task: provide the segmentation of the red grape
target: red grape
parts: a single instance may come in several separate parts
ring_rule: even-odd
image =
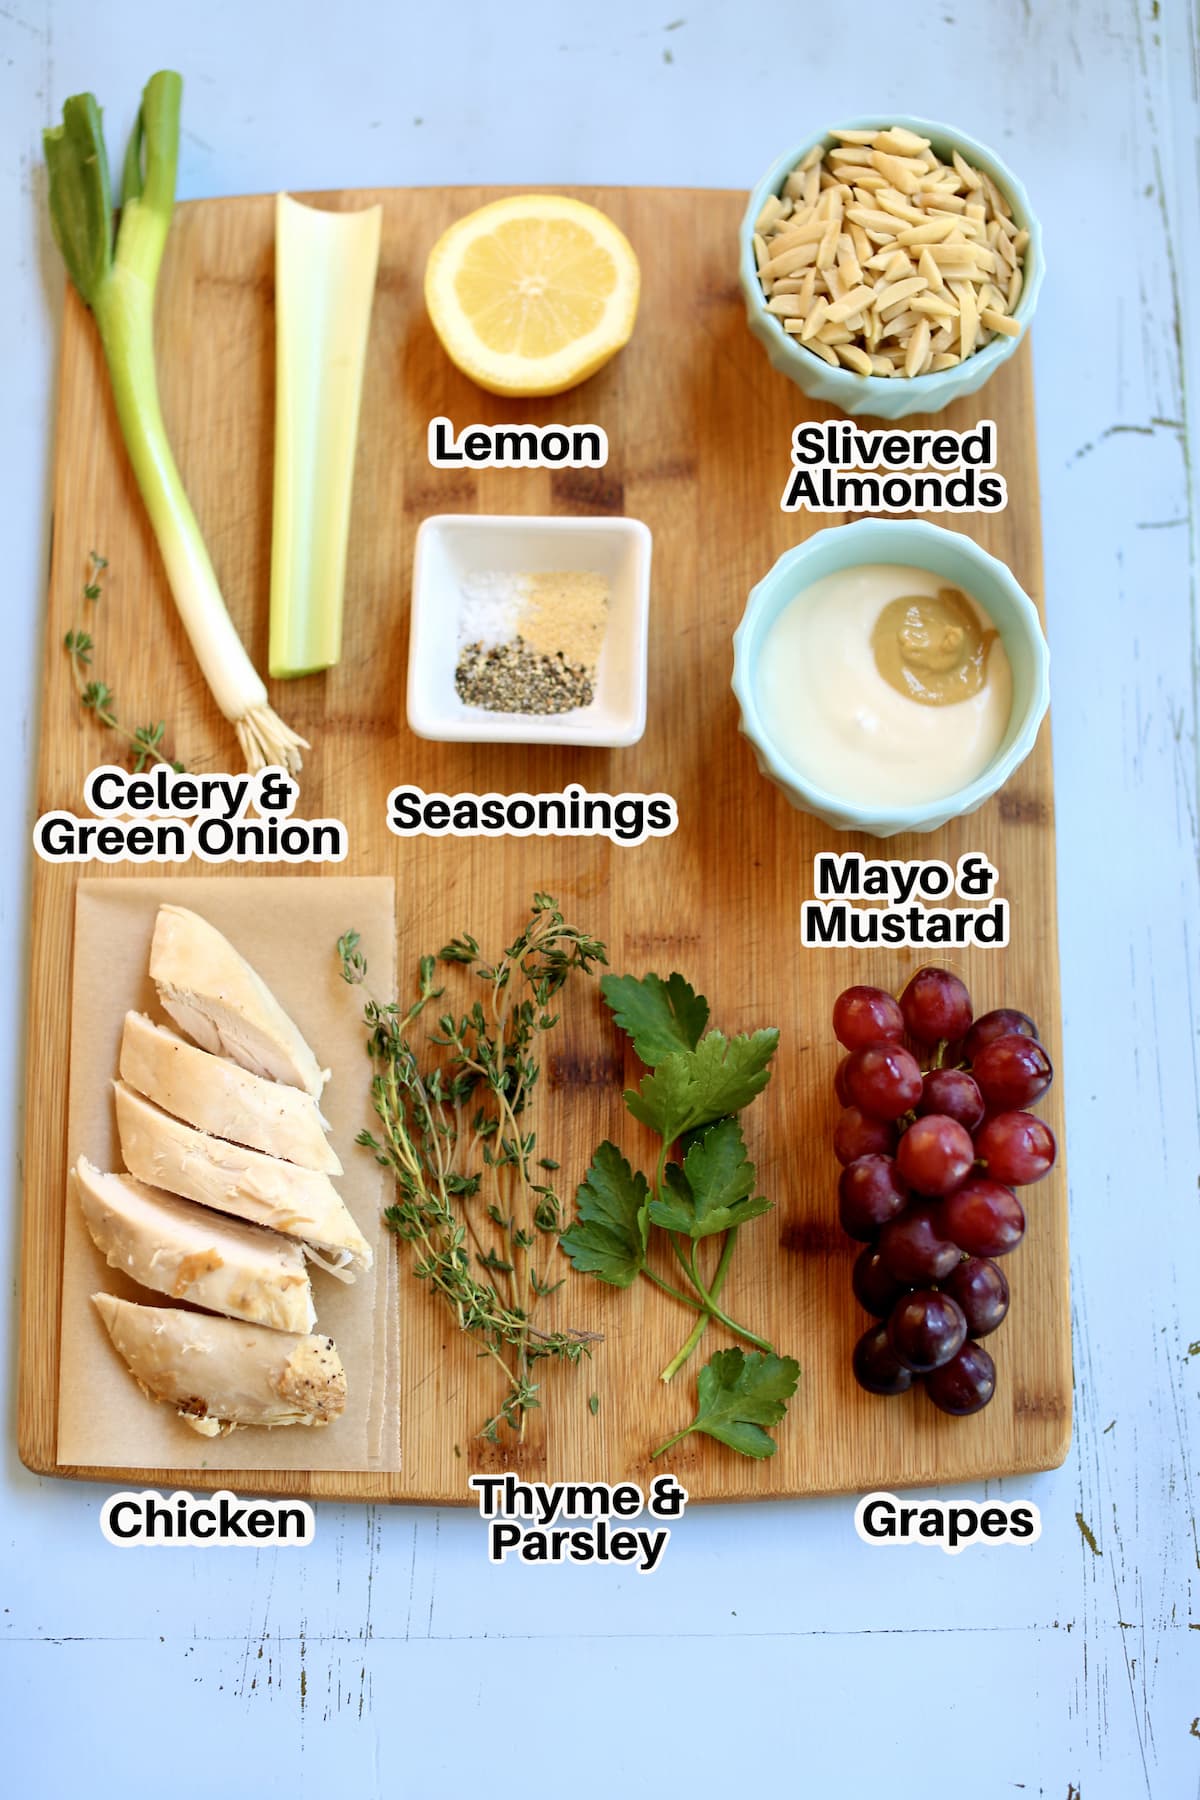
[[[950,971],[934,967],[924,967],[915,973],[901,995],[900,1005],[905,1025],[910,1036],[919,1044],[929,1046],[963,1037],[971,1026],[973,1014],[970,996],[965,984]]]
[[[885,1265],[897,1280],[905,1284],[943,1281],[961,1260],[961,1249],[942,1228],[941,1215],[937,1206],[919,1205],[910,1208],[884,1226],[879,1239],[879,1249]]]
[[[1020,1202],[1010,1189],[991,1179],[975,1178],[943,1201],[940,1217],[941,1229],[971,1256],[992,1257],[1009,1253],[1021,1242],[1025,1228],[1025,1215]]]
[[[973,1064],[973,1074],[989,1110],[995,1112],[1023,1108],[1039,1098],[1049,1087],[1053,1079],[1053,1066],[1041,1043],[1014,1032],[995,1038],[978,1053]]]
[[[892,1158],[884,1155],[872,1154],[860,1158],[843,1169],[839,1182],[839,1216],[842,1227],[849,1236],[863,1242],[871,1242],[881,1226],[901,1212],[907,1202],[907,1189]]]
[[[1034,1040],[1038,1039],[1038,1028],[1028,1015],[1015,1009],[1001,1008],[989,1012],[976,1020],[967,1033],[962,1048],[966,1060],[972,1064],[986,1045],[1000,1037],[1015,1034]]]
[[[959,1304],[965,1315],[970,1335],[976,1338],[988,1335],[1000,1325],[1008,1311],[1010,1294],[1008,1281],[1002,1270],[994,1261],[973,1257],[960,1263],[945,1283],[945,1289]]]
[[[846,1071],[849,1060],[849,1056],[841,1058],[834,1075],[833,1085],[836,1098],[844,1108],[850,1104],[850,1097],[845,1084]]]
[[[962,1125],[945,1115],[934,1114],[918,1118],[901,1137],[896,1153],[897,1165],[908,1184],[921,1194],[940,1197],[951,1193],[967,1179],[975,1163],[975,1150],[970,1135]]]
[[[896,1129],[893,1123],[868,1116],[856,1107],[849,1107],[840,1115],[834,1134],[834,1149],[839,1162],[844,1166],[864,1156],[872,1154],[892,1155],[896,1147]]]
[[[985,1123],[975,1140],[976,1154],[985,1163],[989,1175],[1004,1183],[1019,1186],[1031,1184],[1042,1179],[1054,1164],[1056,1153],[1055,1135],[1040,1117],[1026,1111],[1008,1111],[996,1115]]]
[[[983,1097],[972,1075],[959,1068],[944,1067],[928,1071],[924,1076],[922,1096],[916,1107],[917,1115],[942,1114],[957,1121],[972,1135],[983,1121],[985,1114]]]
[[[852,1366],[858,1384],[871,1393],[888,1396],[903,1393],[911,1387],[913,1374],[899,1362],[888,1341],[886,1327],[881,1324],[869,1328],[857,1342],[853,1353]]]
[[[883,1318],[892,1308],[904,1287],[894,1278],[884,1263],[878,1249],[868,1244],[859,1254],[854,1263],[852,1285],[855,1296],[865,1311]]]
[[[881,1042],[853,1052],[846,1061],[844,1083],[850,1102],[874,1117],[891,1120],[914,1108],[921,1095],[921,1073],[918,1063],[909,1051],[892,1043]]]
[[[926,1390],[934,1404],[943,1411],[955,1416],[966,1416],[980,1410],[988,1404],[995,1390],[995,1365],[989,1353],[980,1345],[968,1340],[953,1359],[933,1371],[926,1379]]]
[[[936,1290],[913,1292],[899,1300],[889,1317],[887,1328],[888,1341],[897,1359],[907,1368],[916,1373],[925,1373],[941,1366],[956,1356],[966,1340],[967,1323],[960,1305],[949,1295]]]
[[[838,1041],[848,1050],[860,1049],[882,1041],[900,1041],[904,1033],[904,1020],[898,1003],[891,994],[879,988],[859,985],[848,988],[836,999],[833,1011],[833,1028]]]

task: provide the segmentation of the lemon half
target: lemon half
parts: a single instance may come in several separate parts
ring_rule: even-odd
[[[492,202],[454,223],[433,246],[425,271],[425,300],[436,332],[452,361],[479,386],[499,395],[551,395],[572,387],[602,367],[629,340],[636,317],[640,280],[638,260],[628,240],[602,212],[573,198],[527,194]]]

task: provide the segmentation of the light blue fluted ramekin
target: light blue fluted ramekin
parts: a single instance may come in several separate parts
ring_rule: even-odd
[[[1008,199],[1016,223],[1030,234],[1023,261],[1023,288],[1013,315],[1023,328],[1020,337],[998,336],[964,362],[950,369],[911,378],[863,376],[844,368],[833,368],[801,345],[768,310],[758,275],[753,243],[755,222],[768,196],[779,194],[786,178],[815,144],[832,145],[835,141],[829,132],[818,133],[778,158],[753,191],[740,228],[740,279],[750,329],[762,344],[772,364],[811,397],[832,404],[846,414],[894,420],[916,413],[934,414],[960,397],[976,392],[1023,341],[1032,319],[1045,270],[1041,230],[1022,183],[992,151],[953,127],[909,116],[890,115],[850,120],[837,129],[874,130],[898,125],[930,140],[939,157],[947,161],[955,148],[972,166],[987,173]]]
[[[750,593],[734,639],[733,689],[741,709],[741,729],[752,744],[761,774],[777,784],[794,806],[813,814],[836,830],[862,831],[885,839],[905,831],[928,832],[977,809],[996,793],[1031,752],[1049,703],[1049,653],[1036,608],[1006,566],[962,534],[917,520],[878,520],[827,528],[782,555]],[[767,633],[785,607],[816,580],[840,570],[882,562],[930,571],[978,600],[998,630],[1012,670],[1012,708],[1007,732],[992,762],[975,781],[954,793],[910,807],[856,805],[817,786],[793,766],[769,734],[758,705],[758,667]]]

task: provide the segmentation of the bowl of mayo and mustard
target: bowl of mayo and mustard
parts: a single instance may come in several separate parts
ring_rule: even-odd
[[[753,746],[760,770],[797,806],[836,828],[887,837],[906,831],[928,831],[975,810],[1000,789],[1032,750],[1049,701],[1049,653],[1036,608],[1005,566],[960,533],[917,521],[892,519],[828,528],[783,555],[751,592],[734,639],[733,688],[741,709],[741,728]]]

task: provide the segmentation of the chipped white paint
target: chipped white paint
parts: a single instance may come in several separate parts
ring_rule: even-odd
[[[14,1461],[10,1410],[0,1507],[0,1709],[15,1792],[117,1794],[141,1771],[162,1770],[179,1796],[266,1791],[440,1797],[483,1781],[499,1797],[555,1786],[579,1800],[626,1791],[924,1795],[935,1770],[973,1795],[1178,1800],[1200,1785],[1196,1519],[1200,1297],[1197,1212],[1198,836],[1194,493],[1197,338],[1196,62],[1184,6],[1014,0],[945,0],[914,15],[868,0],[843,13],[766,4],[492,4],[464,0],[454,9],[288,0],[171,9],[144,1],[9,0],[0,14],[0,234],[8,250],[0,388],[10,423],[3,450],[8,701],[0,713],[4,756],[23,770],[38,714],[33,672],[47,543],[46,479],[61,276],[41,223],[37,133],[68,93],[90,86],[107,102],[112,141],[122,141],[141,79],[164,62],[189,76],[181,191],[188,195],[375,183],[595,181],[747,186],[787,139],[870,105],[957,119],[1022,169],[1046,227],[1051,269],[1035,334],[1055,718],[1078,1394],[1076,1447],[1062,1472],[1021,1485],[1043,1510],[1036,1548],[884,1556],[857,1542],[849,1501],[698,1512],[686,1519],[652,1581],[615,1571],[489,1570],[478,1521],[469,1515],[324,1509],[309,1553],[117,1552],[99,1538],[97,1490],[32,1480]],[[0,875],[7,1014],[1,1034],[5,1092],[18,1092],[25,937],[24,810],[5,783],[7,858]],[[19,1177],[14,1099],[6,1110],[11,1264]]]

